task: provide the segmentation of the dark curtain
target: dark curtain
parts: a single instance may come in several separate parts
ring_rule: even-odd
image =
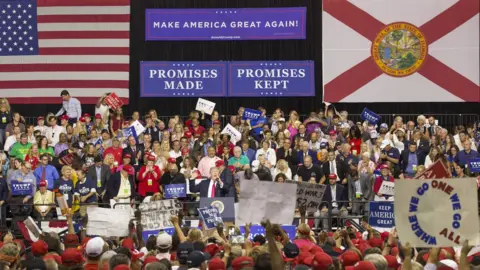
[[[130,95],[130,105],[125,109],[127,114],[134,110],[138,110],[143,114],[147,113],[149,109],[156,109],[159,115],[188,114],[195,106],[197,98],[139,98],[139,61],[226,61],[255,60],[315,60],[316,97],[288,98],[208,98],[217,104],[216,109],[223,114],[234,114],[240,106],[255,108],[262,105],[270,112],[279,106],[286,112],[293,109],[305,114],[310,111],[322,109],[322,35],[321,0],[131,0],[131,16]],[[307,40],[247,41],[207,41],[203,42],[189,41],[164,42],[160,41],[145,41],[145,9],[150,8],[234,8],[257,7],[300,7],[307,6]],[[478,103],[430,103],[426,101],[421,103],[348,103],[336,104],[337,110],[347,110],[353,114],[359,114],[366,105],[373,111],[384,114],[455,113],[478,113]],[[15,105],[15,109],[25,115],[38,115],[58,110],[61,102],[59,97],[59,104],[53,105]],[[86,111],[93,112],[93,105],[84,107]]]

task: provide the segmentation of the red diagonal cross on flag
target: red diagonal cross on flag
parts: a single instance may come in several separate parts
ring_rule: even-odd
[[[428,80],[464,101],[480,102],[480,86],[430,54],[426,54],[424,61],[416,72]],[[330,102],[339,102],[385,73],[374,60],[372,55],[359,62],[328,82],[324,83],[324,100]],[[479,0],[458,0],[457,2],[418,28],[425,38],[427,46],[442,38],[477,15],[480,9]],[[323,0],[323,7],[324,11],[362,36],[373,42],[387,25],[357,6],[346,0]],[[393,1],[376,1],[380,4],[393,4]],[[370,96],[372,102],[378,101],[375,96]],[[324,71],[329,68],[324,62]],[[323,24],[324,32],[327,25]],[[409,78],[395,78],[400,80]],[[416,100],[420,102],[429,100]],[[477,65],[476,70],[480,69]]]

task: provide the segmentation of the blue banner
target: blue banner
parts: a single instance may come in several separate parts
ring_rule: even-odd
[[[227,95],[227,62],[141,62],[141,72],[140,76],[141,80],[140,92],[142,97],[222,97]]]
[[[199,215],[203,221],[204,226],[205,225],[206,229],[210,229],[215,228],[219,225],[217,224],[223,224],[223,221],[220,215],[218,208],[214,206],[210,206],[208,207],[200,208],[198,209]]]
[[[315,86],[314,65],[314,61],[237,61],[229,63],[229,96],[236,97],[250,97],[275,96],[280,97],[297,96],[315,96]]]
[[[183,198],[186,197],[186,185],[184,184],[171,184],[169,185],[165,185],[164,188],[164,195],[165,199]]]
[[[369,204],[370,208],[369,213],[369,220],[368,222],[370,226],[374,227],[387,228],[391,228],[395,226],[394,213],[394,202],[370,202]]]
[[[252,225],[250,229],[250,233],[249,240],[253,240],[254,237],[259,234],[265,236],[265,229],[263,226],[259,225]],[[296,226],[292,225],[281,225],[280,227],[285,230],[285,231],[288,235],[289,238],[292,242],[295,238],[296,234]],[[239,226],[240,231],[243,236],[245,233],[245,226]]]
[[[306,7],[301,7],[289,8],[254,8],[232,9],[224,8],[220,9],[146,9],[146,40],[218,40],[222,41],[227,40],[270,40],[293,39],[306,39]]]
[[[124,138],[129,138],[127,137],[133,136],[135,139],[137,143],[138,144],[139,144],[138,135],[137,136],[136,131],[134,127],[134,126],[128,128],[122,129],[122,133]]]
[[[476,158],[469,161],[469,168],[471,173],[475,173],[480,172],[480,158]]]
[[[366,121],[370,123],[375,125],[376,124],[380,121],[381,117],[375,113],[366,108],[364,108],[360,117],[361,119]]]
[[[242,118],[242,120],[248,120],[246,119],[254,120],[258,119],[261,115],[262,113],[261,111],[247,108],[245,108],[244,111]]]
[[[33,191],[33,186],[31,182],[21,182],[14,180],[12,180],[11,183],[11,192],[12,196],[21,196],[32,195]]]

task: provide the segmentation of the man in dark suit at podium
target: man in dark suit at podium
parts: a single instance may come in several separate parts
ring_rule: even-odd
[[[220,178],[220,170],[216,167],[211,167],[210,172],[211,178],[201,181],[198,185],[195,185],[195,180],[190,180],[189,184],[189,188],[192,193],[196,193],[199,192],[201,197],[213,198],[220,197],[228,197],[229,191],[229,186],[223,182]]]

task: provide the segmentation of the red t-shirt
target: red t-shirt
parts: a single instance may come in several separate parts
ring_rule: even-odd
[[[356,150],[356,154],[354,155],[359,155],[360,153],[360,146],[362,142],[362,139],[359,138],[355,139],[356,138],[351,138],[349,142],[349,143],[351,146],[351,151],[353,154],[355,149]]]

